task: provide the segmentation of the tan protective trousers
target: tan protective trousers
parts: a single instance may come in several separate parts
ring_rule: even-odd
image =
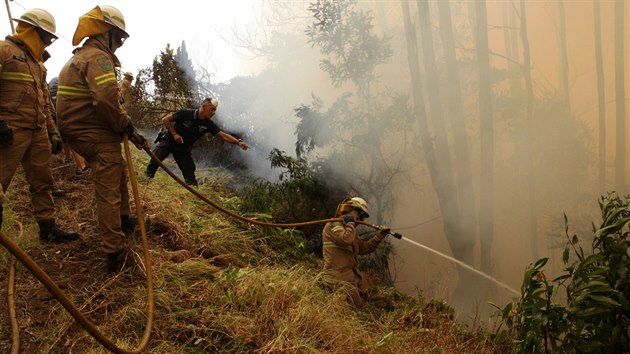
[[[84,157],[90,166],[95,193],[99,225],[102,233],[102,248],[105,253],[115,253],[123,250],[126,246],[125,236],[121,227],[121,215],[130,215],[129,200],[129,194],[127,184],[127,176],[126,163],[122,156],[121,143],[93,143],[72,141],[71,145],[74,150]]]
[[[23,167],[25,177],[30,187],[29,189],[34,218],[38,221],[52,219],[55,215],[54,204],[51,192],[54,182],[50,165],[51,159],[51,147],[46,128],[36,130],[13,128],[13,142],[10,146],[0,147],[0,181],[4,194],[7,190],[19,164]],[[4,196],[0,199],[4,200]]]

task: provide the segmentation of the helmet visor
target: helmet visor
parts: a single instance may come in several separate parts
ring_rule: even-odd
[[[38,27],[35,27],[35,29],[44,44],[47,46],[51,45],[57,38],[56,36]]]

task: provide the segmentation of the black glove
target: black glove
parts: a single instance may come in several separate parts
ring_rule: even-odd
[[[130,121],[125,128],[124,134],[125,133],[130,138],[136,133],[136,129],[132,122]]]
[[[12,145],[13,141],[13,134],[12,130],[4,120],[0,120],[0,146],[8,146]]]
[[[344,224],[353,223],[355,223],[355,218],[351,215],[347,214],[342,216]]]
[[[55,132],[52,132],[49,136],[49,140],[51,144],[51,153],[55,155],[60,154],[63,150],[63,143],[61,138],[59,134]]]
[[[138,132],[132,122],[129,122],[125,129],[125,133],[126,133],[129,139],[137,148],[141,150],[145,147],[149,147],[147,140],[139,133]]]

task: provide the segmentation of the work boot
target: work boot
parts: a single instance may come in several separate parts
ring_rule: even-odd
[[[120,250],[119,252],[113,253],[107,253],[107,261],[106,259],[107,271],[109,273],[117,273],[120,269],[120,263],[119,259],[122,252]]]
[[[185,179],[185,183],[189,185],[190,186],[196,187],[198,186],[198,182],[197,180],[193,178],[188,178],[190,179]]]
[[[55,220],[52,219],[48,220],[37,221],[40,229],[39,233],[39,237],[41,242],[64,243],[76,240],[79,238],[79,234],[76,232],[67,232],[59,228],[56,224]]]
[[[121,215],[121,227],[124,233],[133,233],[138,223],[138,220],[136,216],[132,215]]]
[[[54,188],[51,192],[52,196],[55,197],[61,197],[65,195],[65,190],[60,189],[58,188]]]

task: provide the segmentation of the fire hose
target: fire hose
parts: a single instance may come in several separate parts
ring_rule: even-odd
[[[131,354],[141,353],[147,347],[150,336],[154,315],[153,276],[144,221],[143,209],[140,201],[136,177],[131,158],[128,136],[124,134],[124,146],[128,169],[138,216],[146,267],[147,281],[147,321],[141,342],[135,349],[129,350],[118,347],[115,343],[100,332],[92,321],[85,317],[73,302],[67,298],[63,292],[56,284],[27,253],[18,246],[5,234],[0,229],[0,243],[22,263],[48,290],[87,332],[107,349],[114,353]],[[242,221],[256,225],[274,227],[295,227],[308,226],[343,220],[340,218],[333,218],[311,221],[292,223],[279,223],[267,222],[244,217],[229,210],[212,201],[190,186],[167,167],[161,161],[150,149],[145,140],[144,144],[135,144],[139,149],[143,149],[168,175],[194,195],[209,205],[227,215]],[[357,220],[356,223],[380,230],[380,226]],[[387,233],[398,239],[402,238],[401,233],[393,233],[390,229]],[[10,284],[11,300],[13,297],[12,275]],[[19,339],[16,343],[14,334],[14,350],[19,344]]]
[[[148,144],[137,144],[136,146],[143,149],[152,159],[155,162],[171,177],[182,186],[201,200],[223,213],[234,218],[249,223],[262,226],[291,228],[296,227],[308,226],[343,220],[342,218],[333,218],[310,221],[291,223],[281,223],[267,222],[244,217],[224,208],[218,204],[210,200],[188,184],[162,163],[158,157],[152,152]],[[380,230],[380,226],[365,222],[357,219],[355,222],[375,229]],[[400,240],[403,236],[399,233],[394,233],[390,231],[387,233]]]
[[[0,230],[0,243],[22,263],[48,290],[61,304],[80,325],[96,340],[113,353],[128,354],[135,354],[140,353],[145,349],[148,344],[152,327],[154,311],[153,288],[153,275],[147,240],[146,231],[144,224],[144,215],[138,192],[136,176],[132,165],[128,139],[126,135],[124,137],[124,144],[130,181],[132,186],[142,239],[142,243],[146,266],[147,284],[148,293],[147,298],[147,319],[145,329],[140,344],[134,349],[128,350],[117,346],[113,341],[100,332],[96,326],[91,320],[84,316],[74,303],[70,300],[50,277],[37,264],[29,255],[12,241],[5,233]],[[12,285],[9,287],[12,292]],[[14,346],[15,344],[15,334],[14,336]]]

